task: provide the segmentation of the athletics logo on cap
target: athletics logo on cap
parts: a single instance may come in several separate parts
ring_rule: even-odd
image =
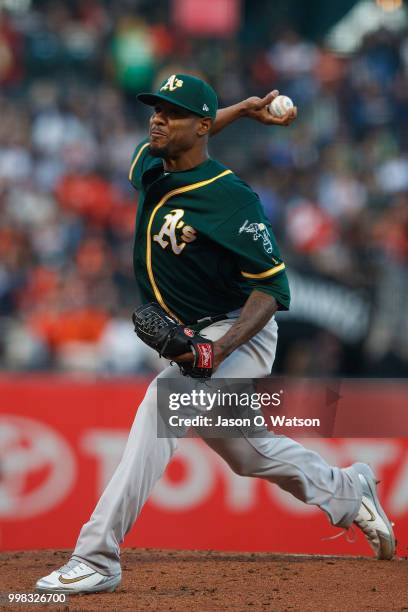
[[[214,90],[211,86],[201,79],[192,75],[184,74],[173,74],[161,82],[157,93],[141,93],[137,95],[137,99],[143,103],[151,106],[155,106],[162,100],[185,109],[201,117],[209,117],[214,120],[216,117],[218,106],[218,102],[216,94]]]
[[[173,74],[168,79],[164,85],[160,88],[160,91],[164,91],[167,90],[172,91],[176,90],[177,87],[182,87],[183,85],[183,80],[177,78],[177,75]]]

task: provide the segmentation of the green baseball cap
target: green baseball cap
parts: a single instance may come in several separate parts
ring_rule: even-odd
[[[188,110],[202,117],[210,117],[214,120],[216,116],[218,105],[217,96],[213,88],[204,81],[192,75],[178,74],[173,74],[162,82],[159,87],[157,93],[142,93],[137,95],[137,99],[143,103],[153,107],[160,99]]]

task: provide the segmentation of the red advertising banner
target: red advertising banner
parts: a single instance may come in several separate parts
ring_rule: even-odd
[[[29,378],[9,377],[0,379],[0,544],[1,550],[73,547],[81,525],[86,521],[119,460],[138,405],[144,394],[148,381],[76,380],[65,378]],[[136,525],[125,541],[125,545],[185,549],[208,549],[333,554],[371,554],[362,535],[353,545],[341,538],[328,542],[321,539],[336,533],[320,510],[301,503],[274,485],[262,480],[236,476],[222,460],[198,438],[181,440],[178,451],[163,477],[157,484]],[[400,555],[406,555],[408,544],[408,440],[397,438],[354,438],[337,439],[315,438],[302,439],[302,443],[322,454],[331,464],[346,466],[357,460],[369,462],[382,482],[380,492],[385,507],[396,526]],[[392,387],[387,386],[388,397],[392,402]],[[365,401],[360,392],[359,401]]]
[[[207,35],[222,37],[228,37],[234,34],[238,29],[240,25],[241,0],[212,0],[206,4],[204,9],[203,5],[195,0],[173,0],[172,19],[175,26],[191,34],[206,36]]]

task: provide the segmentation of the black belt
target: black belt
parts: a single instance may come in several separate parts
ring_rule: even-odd
[[[198,320],[193,324],[190,326],[197,331],[199,331],[204,328],[212,324],[230,318],[225,314],[222,314],[214,316],[209,316],[202,318]]]
[[[208,316],[200,319],[196,321],[196,324],[200,324],[205,322],[209,322],[207,323],[210,324],[221,321],[222,320],[228,319],[228,318],[227,314],[219,314],[221,315],[212,316]]]

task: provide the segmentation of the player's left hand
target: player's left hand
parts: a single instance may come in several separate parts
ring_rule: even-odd
[[[266,125],[277,125],[288,126],[297,118],[297,108],[296,106],[288,110],[284,116],[280,117],[276,117],[271,114],[268,109],[268,105],[279,95],[279,90],[273,90],[263,98],[255,96],[248,98],[242,102],[244,109],[244,116],[254,119]]]

